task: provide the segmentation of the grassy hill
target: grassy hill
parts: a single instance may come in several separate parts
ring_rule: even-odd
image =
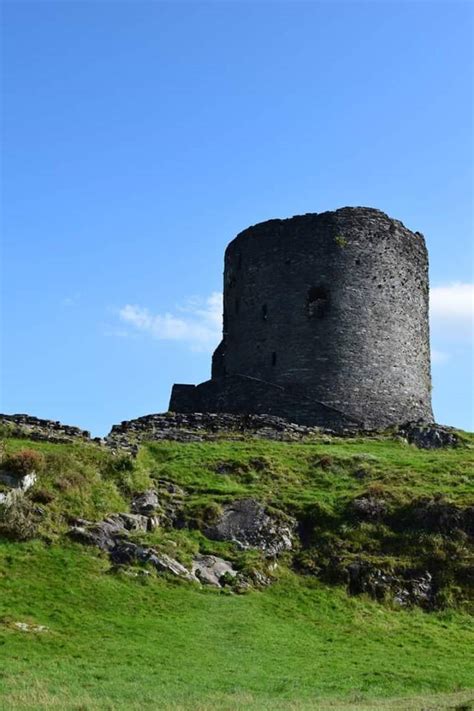
[[[340,438],[323,436],[296,443],[255,440],[180,443],[167,441],[142,443],[136,459],[89,443],[54,444],[4,437],[3,468],[15,463],[25,449],[39,452],[35,485],[0,514],[0,642],[2,651],[0,708],[11,709],[311,709],[468,709],[473,708],[472,541],[470,510],[474,503],[472,436],[464,435],[461,447],[422,451],[389,436]],[[151,488],[158,491],[163,513],[155,531],[130,533],[130,540],[168,554],[188,567],[197,552],[222,556],[243,574],[256,568],[272,578],[272,585],[252,587],[243,592],[229,585],[217,590],[134,566],[113,566],[106,552],[72,541],[67,533],[76,517],[98,522],[111,513],[129,511],[133,495]],[[231,541],[210,540],[205,531],[229,502],[248,498],[262,502],[270,513],[296,521],[294,548],[271,561],[258,550],[243,550]],[[434,582],[429,605],[397,604],[389,587],[376,596],[370,584],[362,594],[349,594],[347,571],[353,563],[397,579],[428,570]],[[177,501],[168,492],[170,482],[180,489]]]

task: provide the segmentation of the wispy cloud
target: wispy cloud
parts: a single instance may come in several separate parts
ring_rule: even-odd
[[[173,313],[154,313],[147,308],[137,305],[127,304],[119,310],[119,318],[125,328],[116,329],[114,334],[123,337],[135,335],[141,332],[157,340],[182,342],[195,351],[212,351],[220,340],[222,328],[222,293],[214,292],[206,298],[195,298],[176,308]],[[453,341],[465,341],[472,338],[474,315],[474,284],[456,282],[449,284],[432,287],[430,294],[430,311],[431,327],[434,343],[432,351],[432,360],[434,364],[445,364],[451,357],[449,344]]]
[[[177,307],[177,313],[154,314],[148,309],[140,306],[127,304],[119,310],[119,317],[122,322],[141,332],[145,333],[158,340],[178,341],[186,343],[192,350],[205,351],[211,351],[219,342],[222,326],[222,293],[214,292],[204,300],[196,298],[189,301],[183,306]]]
[[[474,284],[468,283],[455,282],[450,284],[432,287],[430,293],[430,312],[432,331],[450,339],[462,340],[473,337],[474,312]]]
[[[439,365],[443,364],[450,360],[450,354],[444,351],[439,350],[434,347],[431,351],[431,360],[432,364]]]

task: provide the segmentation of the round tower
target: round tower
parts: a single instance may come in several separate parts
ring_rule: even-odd
[[[179,396],[171,408],[278,414],[297,422],[330,426],[336,423],[352,422],[361,426],[378,427],[419,419],[432,421],[428,311],[428,260],[423,235],[410,231],[400,222],[375,209],[346,207],[335,211],[267,221],[246,229],[229,244],[225,254],[223,339],[213,357],[212,380],[196,388],[194,405],[179,407]]]

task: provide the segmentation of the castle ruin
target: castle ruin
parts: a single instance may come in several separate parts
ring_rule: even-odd
[[[269,220],[242,231],[228,246],[225,253],[223,337],[212,358],[212,379],[198,385],[174,384],[169,409],[176,412],[222,412],[278,415],[296,423],[334,428],[349,427],[379,428],[415,420],[432,421],[428,307],[428,259],[423,234],[409,231],[402,223],[375,209],[362,207],[345,207],[335,211]]]

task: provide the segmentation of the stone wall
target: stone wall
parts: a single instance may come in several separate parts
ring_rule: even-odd
[[[238,415],[227,413],[163,413],[161,414],[152,414],[118,424],[113,426],[105,441],[109,447],[120,449],[133,449],[142,441],[174,440],[182,442],[205,441],[219,439],[243,439],[249,437],[287,441],[292,441],[323,434],[319,428],[303,426],[289,422],[281,418],[267,415]]]
[[[75,440],[86,441],[90,441],[90,433],[77,427],[62,424],[58,421],[47,420],[24,414],[18,414],[10,415],[0,414],[0,426],[4,427],[10,436],[40,441],[49,441],[55,443],[67,443]],[[97,439],[95,441],[101,441]]]
[[[213,357],[212,380],[193,388],[180,385],[174,387],[169,410],[256,413],[272,413],[300,423],[330,426],[352,422],[367,427],[382,427],[414,420],[432,421],[428,313],[428,260],[423,236],[377,210],[369,208],[343,208],[336,211],[265,222],[243,231],[229,245],[225,253],[223,338]]]

